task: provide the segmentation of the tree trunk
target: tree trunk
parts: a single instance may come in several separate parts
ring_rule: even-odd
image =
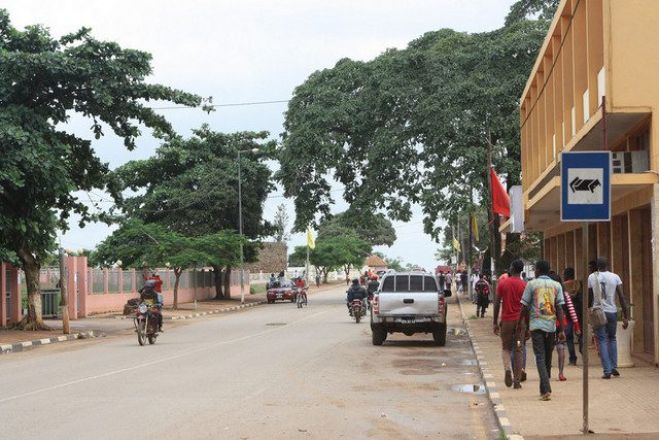
[[[50,328],[44,324],[42,314],[42,308],[40,287],[39,280],[40,265],[29,249],[25,246],[19,250],[18,255],[21,261],[26,278],[26,284],[28,295],[28,308],[27,313],[23,318],[15,327],[23,330],[50,330]],[[20,295],[20,292],[15,293]]]
[[[174,268],[175,280],[173,292],[173,310],[176,310],[178,307],[178,289],[181,275],[183,270],[180,268],[175,268],[177,267]]]
[[[213,271],[215,290],[216,294],[214,299],[219,300],[224,299],[223,287],[222,278],[222,271],[220,266],[212,265]]]
[[[227,266],[225,270],[224,287],[224,298],[227,299],[231,299],[231,274],[232,270],[231,266]]]
[[[328,283],[328,271],[327,269],[323,269],[322,274],[323,272],[323,283],[326,284]]]

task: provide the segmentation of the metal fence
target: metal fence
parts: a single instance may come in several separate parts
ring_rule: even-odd
[[[60,294],[60,289],[41,289],[42,316],[45,318],[54,318],[58,317]]]

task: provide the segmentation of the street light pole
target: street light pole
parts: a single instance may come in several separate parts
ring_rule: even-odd
[[[239,221],[240,249],[240,280],[241,300],[241,304],[244,304],[245,300],[244,285],[244,260],[243,237],[242,205],[241,178],[241,151],[239,148],[238,153],[238,187]]]
[[[241,170],[241,152],[249,152],[256,153],[260,150],[257,147],[249,150],[238,150],[238,191],[239,217],[238,215],[240,242],[240,280],[241,300],[241,304],[245,304],[244,277],[244,259],[243,236],[242,204],[242,193]]]

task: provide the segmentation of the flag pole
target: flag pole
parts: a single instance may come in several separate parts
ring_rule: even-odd
[[[496,235],[498,232],[497,228],[496,215],[497,215],[494,211],[494,200],[491,171],[492,169],[492,151],[491,132],[488,126],[487,135],[487,179],[490,198],[490,208],[491,224],[489,229],[491,234],[490,255],[490,267],[491,275],[495,275],[496,266],[496,262],[498,255],[498,248],[496,240]]]
[[[310,248],[308,243],[307,242],[306,261],[305,280],[305,285],[309,287],[309,279],[310,259]]]

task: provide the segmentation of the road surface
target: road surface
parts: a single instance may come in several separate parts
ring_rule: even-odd
[[[293,303],[280,303],[200,320],[167,330],[153,346],[138,347],[136,337],[126,336],[45,347],[0,358],[0,428],[3,438],[13,439],[193,439],[410,439],[433,438],[482,439],[498,438],[493,414],[485,395],[471,392],[479,381],[475,359],[460,320],[457,304],[449,304],[449,334],[446,348],[433,346],[430,335],[390,336],[382,347],[372,346],[368,321],[357,324],[348,317],[342,288],[309,296],[309,307],[298,310]],[[458,392],[459,385],[468,385]]]

